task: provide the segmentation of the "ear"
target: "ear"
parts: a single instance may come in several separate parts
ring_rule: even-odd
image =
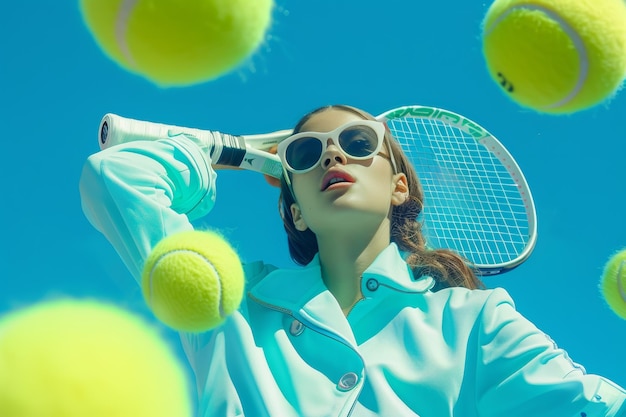
[[[409,196],[409,191],[407,178],[404,173],[398,173],[393,176],[393,190],[392,195],[391,202],[393,206],[397,206],[401,205],[408,200]]]
[[[303,219],[301,211],[297,203],[292,203],[290,207],[290,209],[294,225],[297,230],[302,232],[308,229],[308,227]]]

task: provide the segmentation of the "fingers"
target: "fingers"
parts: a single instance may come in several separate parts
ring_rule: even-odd
[[[279,188],[281,187],[281,183],[280,179],[270,176],[266,174],[263,174],[264,177],[267,182],[272,186]]]
[[[266,180],[270,185],[275,187],[280,188],[281,184],[281,183],[280,179],[264,174],[264,176]],[[272,154],[276,154],[277,153],[278,145],[274,145],[267,151]]]
[[[262,174],[269,185],[279,188],[281,187],[281,180],[266,174]],[[231,166],[215,164],[214,163],[213,168],[217,170],[225,169],[236,170],[241,170],[241,168]],[[274,145],[274,146],[266,151],[272,154],[276,154],[277,152],[278,145]]]

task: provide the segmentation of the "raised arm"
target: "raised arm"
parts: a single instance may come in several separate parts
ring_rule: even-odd
[[[80,182],[80,192],[83,210],[88,219],[96,229],[103,233],[113,246],[135,279],[140,282],[144,261],[153,248],[164,236],[193,228],[190,222],[207,214],[214,206],[216,174],[206,154],[193,141],[183,136],[172,139],[134,142],[113,147],[90,156],[84,166]]]

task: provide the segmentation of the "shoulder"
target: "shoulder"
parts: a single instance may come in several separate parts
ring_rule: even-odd
[[[494,320],[494,317],[498,320],[518,314],[515,309],[514,301],[506,290],[502,288],[486,289],[469,289],[461,287],[452,287],[433,292],[429,292],[426,296],[427,301],[434,311],[440,311],[443,319],[449,318],[457,322],[463,322],[467,326],[473,327],[482,322]]]
[[[251,262],[247,262],[242,264],[245,276],[246,282],[246,288],[251,288],[260,282],[264,278],[271,273],[280,269],[276,266],[271,264],[266,263],[261,260]]]
[[[514,303],[508,292],[504,288],[484,289],[470,289],[462,287],[450,287],[434,292],[430,292],[430,296],[434,301],[448,305],[451,308],[465,310],[474,309],[472,310],[481,311],[487,308],[491,309],[503,304],[514,307]]]
[[[444,304],[443,311],[443,320],[447,316],[455,321],[458,326],[465,327],[472,330],[479,339],[481,344],[489,344],[497,350],[508,349],[514,349],[524,341],[525,346],[532,346],[547,350],[554,348],[554,343],[533,323],[518,311],[512,298],[504,288],[497,288],[486,290],[471,290],[460,288],[443,290],[437,293],[433,293],[433,297],[442,299],[440,303]]]

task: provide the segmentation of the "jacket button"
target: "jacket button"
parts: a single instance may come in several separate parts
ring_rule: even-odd
[[[367,280],[366,284],[366,288],[370,291],[375,291],[377,290],[379,286],[379,282],[375,279],[373,278],[371,278]]]
[[[343,391],[347,391],[352,389],[357,383],[359,378],[358,375],[352,372],[348,372],[341,377],[337,385],[339,390]]]
[[[298,336],[303,333],[305,326],[299,321],[295,319],[294,319],[290,326],[289,330],[291,335],[294,336]]]

